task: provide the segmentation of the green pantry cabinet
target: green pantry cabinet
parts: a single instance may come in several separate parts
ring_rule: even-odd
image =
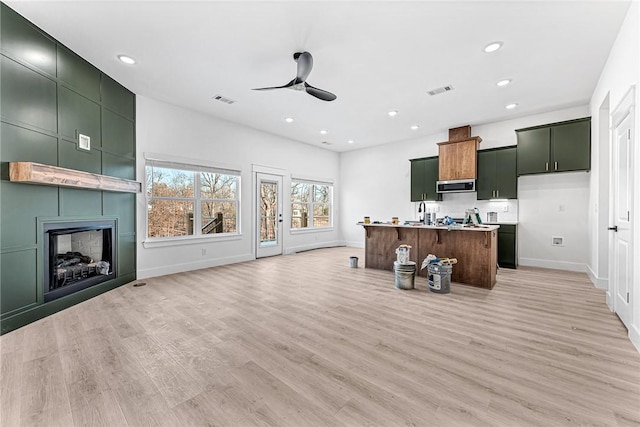
[[[509,147],[478,151],[477,158],[477,169],[478,173],[476,185],[477,195],[476,193],[477,200],[502,199],[513,199],[517,198],[517,181],[516,166],[517,150],[515,146]]]
[[[591,124],[590,117],[538,126],[516,130],[518,143],[517,168],[518,176],[522,175],[555,172],[590,170]]]
[[[438,180],[438,156],[416,159],[411,159],[411,202],[428,201],[442,201],[442,195],[436,192],[436,183]]]
[[[498,230],[498,265],[502,268],[517,268],[517,225],[513,224],[498,224],[501,226]]]

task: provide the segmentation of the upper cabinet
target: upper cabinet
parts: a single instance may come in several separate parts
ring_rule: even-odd
[[[517,148],[517,172],[518,176],[522,175],[554,172],[590,170],[591,128],[590,117],[516,130],[518,143]]]
[[[442,200],[442,195],[436,192],[436,183],[438,179],[438,157],[428,157],[430,158],[412,159],[411,162],[411,201],[415,202],[424,201],[438,201]]]
[[[513,199],[517,198],[517,181],[516,166],[517,150],[515,146],[488,150],[478,151],[477,158],[477,163],[478,173],[476,185],[477,195],[477,200],[502,199]]]

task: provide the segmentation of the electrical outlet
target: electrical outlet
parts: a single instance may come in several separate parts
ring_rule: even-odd
[[[207,248],[202,248],[201,251],[202,256],[206,256],[207,254]]]
[[[503,212],[508,212],[509,210],[509,205],[507,204],[505,204],[502,209]]]
[[[553,237],[552,238],[552,243],[550,243],[554,246],[564,246],[564,239],[563,237],[555,236]]]

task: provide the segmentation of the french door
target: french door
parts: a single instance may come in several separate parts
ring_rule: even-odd
[[[256,193],[257,197],[256,228],[256,258],[278,255],[282,254],[283,250],[282,237],[283,233],[282,198],[282,176],[262,173],[257,173],[257,186]]]

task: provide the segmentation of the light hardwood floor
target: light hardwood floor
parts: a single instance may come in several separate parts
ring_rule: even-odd
[[[603,292],[594,288],[584,274],[538,269],[499,270],[496,288],[488,290],[453,284],[451,294],[430,294],[424,277],[416,278],[417,290],[395,290],[393,272],[363,269],[362,249],[332,248],[149,279],[143,287],[124,286],[1,337],[1,426],[234,426],[259,425],[298,426],[485,426],[640,425],[640,356],[626,337],[626,330],[606,306]],[[350,255],[360,256],[360,269],[348,268]]]

